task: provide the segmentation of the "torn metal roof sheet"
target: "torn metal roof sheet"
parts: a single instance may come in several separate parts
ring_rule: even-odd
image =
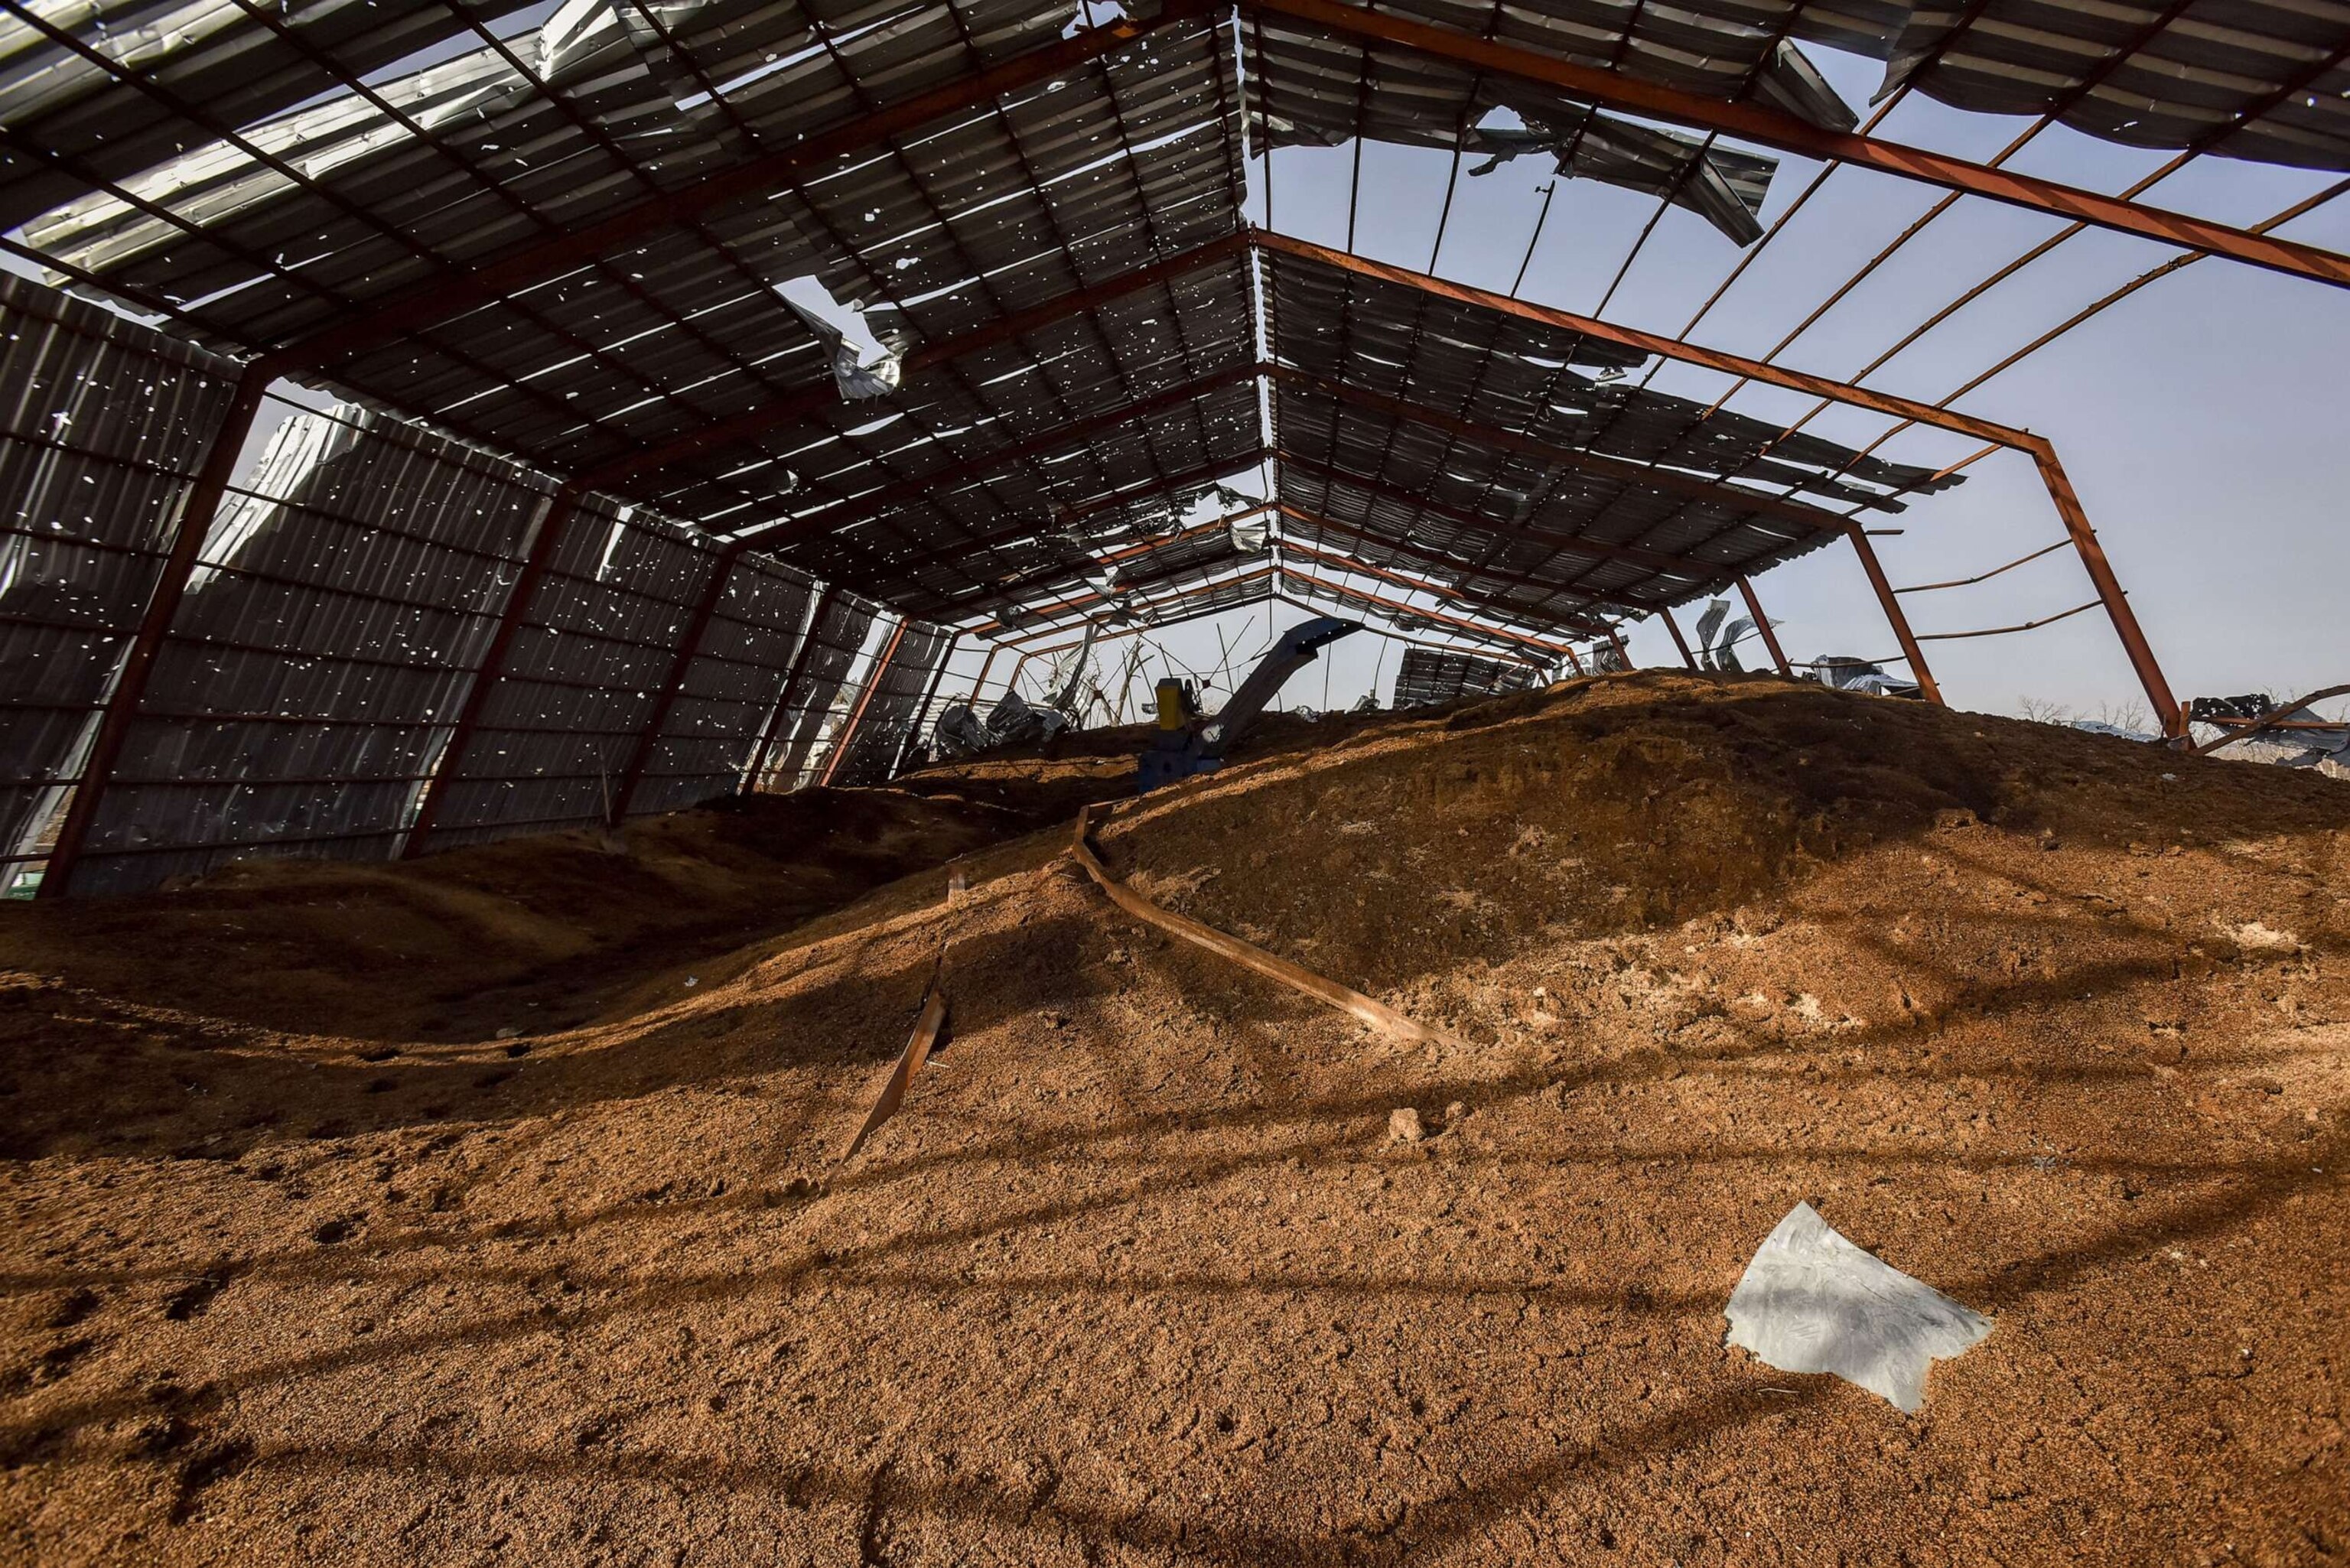
[[[1391,705],[1398,710],[1440,704],[1466,696],[1492,696],[1523,689],[1529,684],[1529,671],[1523,666],[1462,654],[1414,648],[1406,650],[1399,663]]]

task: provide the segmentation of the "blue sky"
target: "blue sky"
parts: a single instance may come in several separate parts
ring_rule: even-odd
[[[2209,258],[2149,286],[1954,405],[2054,441],[2177,692],[2183,697],[2268,689],[2282,696],[2350,679],[2340,607],[2350,576],[2349,292]],[[1705,345],[1760,356],[1940,196],[1937,189],[1848,167],[1837,172],[1691,336]],[[2062,227],[2056,219],[1969,199],[1943,216],[1779,358],[1786,366],[1846,379],[1969,286]],[[2026,341],[2175,253],[2148,242],[2092,230],[2024,269],[1868,379],[1871,387],[1936,401]],[[2101,611],[2029,633],[1927,646],[1949,699],[1960,707],[2012,713],[2029,697],[2092,715],[2145,708],[2137,682]],[[1897,586],[1973,576],[2062,537],[2061,527],[2028,462],[2004,453],[1976,465],[1963,486],[1916,503],[1876,545]],[[1522,292],[1527,299],[1592,312],[1655,206],[1653,198],[1577,180],[1562,183]],[[1756,585],[1792,656],[1893,653],[1896,644],[1848,548],[1839,545],[1765,576]],[[1550,175],[1548,159],[1524,156],[1483,177],[1460,179],[1436,273],[1499,291],[1511,287]],[[1610,320],[1674,334],[1737,263],[1739,251],[1694,214],[1669,210],[1606,313]],[[1376,258],[1426,270],[1451,161],[1440,151],[1375,145],[1365,149],[1356,248]],[[1973,587],[1907,597],[1920,633],[2014,624],[2085,602],[2093,592],[2069,549]],[[2151,190],[2146,202],[2249,226],[2332,183],[2333,176],[2204,158]],[[1272,227],[1343,246],[1352,147],[1281,151],[1272,171]],[[2054,129],[2041,134],[2008,168],[2115,192],[2168,159]],[[1878,136],[1989,159],[2029,122],[1960,113],[1912,95],[1877,129]],[[1283,701],[1346,704],[1396,662],[1358,636],[1295,679]],[[2350,252],[2350,196],[2277,232],[2309,244]],[[1881,70],[1875,62],[1810,50],[1848,102],[1864,110]],[[1976,443],[1917,431],[1885,453],[1939,465],[1965,455]],[[1750,386],[1730,406],[1781,421],[1801,416],[1809,399]],[[1817,165],[1783,158],[1762,215],[1766,227],[1805,185]],[[1838,410],[1810,428],[1862,445],[1886,427],[1881,417]],[[1180,659],[1214,662],[1217,636],[1204,622],[1162,638]],[[1673,368],[1652,384],[1711,400],[1728,383],[1707,372]],[[1667,634],[1651,621],[1628,639],[1638,663],[1677,663]],[[1266,611],[1226,617],[1227,641],[1244,625],[1263,642]],[[1263,163],[1253,169],[1253,215],[1264,220]]]

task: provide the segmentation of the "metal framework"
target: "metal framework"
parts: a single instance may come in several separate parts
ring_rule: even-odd
[[[55,283],[158,319],[145,327],[24,284],[0,306],[38,337],[43,387],[139,366],[200,367],[201,407],[93,410],[71,429],[0,429],[0,483],[23,498],[10,546],[41,553],[0,595],[0,632],[63,672],[14,710],[10,865],[47,860],[44,892],[125,888],[258,845],[409,855],[491,834],[659,810],[711,787],[882,766],[907,753],[962,633],[1023,649],[1076,615],[1112,629],[1294,596],[1555,667],[1632,618],[1671,610],[1842,538],[1850,543],[1921,688],[1941,689],[1914,632],[1861,521],[1934,496],[1991,451],[2027,455],[2158,716],[2176,734],[2181,715],[2052,444],[2039,436],[1860,384],[1972,297],[2091,226],[2183,251],[2038,340],[2207,255],[2340,286],[2350,260],[2272,233],[2334,192],[2241,229],[2136,199],[2189,159],[2219,155],[2350,171],[2350,37],[2230,13],[2231,53],[2214,54],[2209,0],[2180,0],[2119,24],[2083,0],[2049,0],[2021,21],[1999,0],[1901,26],[1790,0],[1594,17],[1562,0],[1471,13],[1429,0],[1178,0],[1099,26],[1049,0],[957,0],[875,30],[787,10],[722,17],[690,5],[567,10],[537,30],[502,34],[457,0],[376,0],[362,26],[310,26],[326,0],[223,8],[134,50],[87,17],[13,7],[0,35],[0,214]],[[1746,263],[1674,338],[1438,276],[1462,157],[1527,154],[1698,213],[1752,254],[1773,241],[1826,172],[1766,232],[1756,220],[1779,151],[1924,182],[1950,193],[1760,359],[1689,342]],[[1249,226],[1246,150],[1354,140],[1445,148],[1453,171],[1426,270],[1365,260],[1341,250],[1276,232]],[[1849,382],[1782,368],[1775,359],[1878,265],[1963,196],[2061,215],[2070,225],[1946,306]],[[2039,119],[1988,164],[1902,145],[1855,122],[1795,40],[1885,58],[1889,89]],[[2178,155],[2119,197],[2059,185],[2002,166],[2054,123]],[[339,438],[272,436],[285,486],[241,485],[236,465],[273,387],[290,378],[373,410]],[[1725,406],[1752,381],[1896,421],[1857,451]],[[142,495],[131,533],[69,514],[53,475],[64,471]],[[1931,471],[1876,455],[1912,423],[1981,441],[1975,458]],[[368,486],[432,464],[417,524],[369,509]],[[1667,360],[1731,379],[1710,403],[1650,389]],[[1251,474],[1247,509],[1200,524],[1192,508]],[[858,695],[821,753],[818,722],[852,677]],[[54,606],[105,579],[103,622]],[[1249,515],[1271,520],[1270,561],[1232,535]],[[861,651],[884,609],[898,624],[877,656]],[[169,757],[218,753],[183,779]]]

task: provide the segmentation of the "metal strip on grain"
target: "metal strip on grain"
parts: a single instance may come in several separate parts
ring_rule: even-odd
[[[844,1162],[857,1155],[871,1134],[894,1115],[901,1106],[913,1076],[927,1061],[942,1029],[948,1007],[939,977],[934,975],[910,1039],[886,1080],[868,1115],[841,1158]]]
[[[1110,875],[1094,852],[1087,840],[1093,809],[1090,805],[1079,810],[1070,851],[1077,863],[1118,908],[1129,915],[1347,1014],[1372,1029],[1414,1042],[1459,1045],[1465,1044],[1445,1032],[1417,1023],[1370,997],[1249,943],[1159,906]]]

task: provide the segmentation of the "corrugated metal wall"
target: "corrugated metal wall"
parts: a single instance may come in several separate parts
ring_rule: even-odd
[[[383,416],[341,410],[295,414],[276,430],[257,466],[234,487],[216,516],[98,812],[72,892],[131,891],[259,849],[349,858],[384,858],[395,853],[494,627],[551,483],[526,471]]]
[[[829,783],[840,788],[884,784],[892,775],[917,711],[950,644],[951,634],[934,627],[910,625],[898,642],[886,668],[868,678],[868,692],[860,695],[857,724],[833,764]]]
[[[751,765],[752,753],[782,696],[782,686],[802,641],[816,595],[812,580],[777,563],[746,556],[738,559],[663,723],[660,738],[629,805],[632,814],[675,810],[739,787]]]
[[[0,888],[36,863],[79,768],[102,704],[151,593],[183,500],[232,400],[236,367],[17,276],[0,275]]]
[[[102,792],[71,892],[128,893],[255,852],[370,858],[604,821],[638,763],[629,814],[671,810],[740,788],[763,736],[775,736],[762,786],[788,788],[816,771],[874,659],[877,605],[837,593],[806,660],[798,657],[820,585],[778,562],[727,553],[709,536],[600,496],[587,496],[564,526],[494,670],[484,670],[557,485],[547,476],[385,415],[343,408],[287,417],[222,503]],[[161,334],[17,277],[0,279],[0,881],[37,867],[157,578],[182,506],[232,401],[236,369]],[[853,761],[858,777],[879,781],[948,633],[918,623],[879,680]],[[428,844],[410,844],[427,786],[444,772]],[[481,682],[474,728],[453,745]]]
[[[852,670],[865,654],[879,607],[848,594],[837,595],[812,632],[813,641],[791,690],[786,692],[775,738],[756,788],[788,791],[808,781],[824,757],[819,742],[826,739]]]
[[[681,528],[592,495],[583,502],[558,540],[469,742],[451,763],[450,783],[425,849],[442,849],[485,838],[602,821],[609,815],[638,739],[649,723],[698,601],[722,564],[716,549]]]

